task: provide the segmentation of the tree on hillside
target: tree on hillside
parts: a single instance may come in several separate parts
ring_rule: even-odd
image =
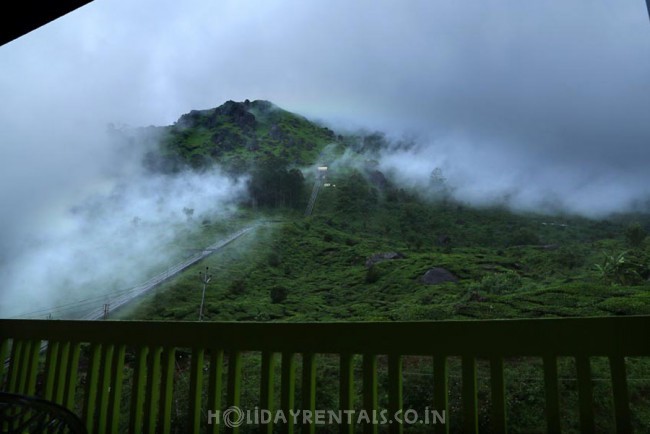
[[[370,186],[368,182],[359,172],[355,171],[348,178],[341,182],[338,188],[338,205],[340,209],[349,212],[367,211],[368,208],[377,204],[377,191]]]
[[[284,206],[297,207],[302,206],[302,200],[304,189],[304,178],[301,171],[297,169],[287,169],[287,164],[286,160],[273,156],[269,156],[256,167],[253,171],[248,186],[249,193],[255,202],[260,206],[273,207]]]
[[[437,167],[431,172],[429,179],[429,191],[435,198],[442,199],[446,199],[450,196],[451,192],[450,188],[441,168]]]
[[[647,236],[647,233],[642,226],[638,223],[634,223],[625,228],[625,237],[628,244],[633,248],[638,248],[642,247],[645,240]]]

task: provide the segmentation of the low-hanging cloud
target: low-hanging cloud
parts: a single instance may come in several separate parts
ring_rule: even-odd
[[[233,181],[215,169],[204,173],[184,172],[174,175],[143,173],[119,179],[104,179],[104,185],[97,187],[95,192],[61,213],[52,213],[48,224],[23,239],[22,248],[16,249],[0,270],[4,289],[0,297],[0,316],[50,314],[65,316],[70,314],[70,309],[60,309],[66,305],[73,309],[78,306],[72,303],[89,302],[81,307],[96,308],[116,293],[127,289],[149,278],[187,255],[185,249],[205,246],[191,243],[189,238],[199,230],[202,224],[231,217],[236,208],[236,203],[245,193],[245,181]]]
[[[578,212],[616,212],[626,205],[644,200],[650,175],[644,166],[650,158],[650,27],[644,1],[602,2],[577,1],[532,3],[501,0],[495,2],[413,1],[407,4],[379,2],[222,1],[159,2],[118,0],[111,2],[95,2],[8,45],[0,50],[0,87],[5,102],[0,109],[3,121],[26,131],[36,128],[50,137],[53,126],[72,131],[96,122],[125,122],[133,125],[168,124],[188,110],[215,106],[226,100],[269,99],[284,108],[340,126],[363,126],[397,135],[407,131],[420,135],[424,159],[447,159],[449,178],[459,178],[459,189],[475,187],[482,194],[467,192],[463,197],[493,197],[516,190],[532,205],[539,191]],[[38,146],[63,148],[58,137],[46,138]],[[582,190],[598,184],[607,198],[595,200],[596,191]],[[477,154],[489,156],[488,161],[472,158]]]

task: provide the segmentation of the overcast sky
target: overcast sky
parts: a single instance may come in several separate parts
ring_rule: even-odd
[[[0,48],[0,198],[4,206],[0,225],[14,235],[49,218],[53,209],[61,208],[126,163],[123,150],[117,152],[105,141],[104,130],[108,122],[134,125],[169,124],[191,109],[215,107],[227,100],[267,99],[286,109],[340,126],[382,129],[394,135],[416,134],[422,146],[415,151],[385,156],[382,167],[397,169],[404,182],[421,183],[434,167],[442,167],[461,199],[483,202],[509,195],[514,206],[531,207],[550,203],[583,213],[602,213],[620,210],[646,198],[650,182],[650,24],[643,0],[600,0],[525,2],[512,0],[478,1],[223,1],[99,0]]]

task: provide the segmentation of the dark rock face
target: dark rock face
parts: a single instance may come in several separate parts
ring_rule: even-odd
[[[256,119],[254,115],[249,112],[245,103],[239,103],[232,101],[227,101],[226,103],[214,110],[214,115],[212,119],[212,124],[208,127],[213,127],[219,125],[220,118],[224,116],[232,123],[244,130],[249,130],[254,128],[256,123]]]
[[[435,267],[430,269],[420,278],[420,282],[426,284],[432,285],[447,282],[458,282],[458,278],[446,269],[438,267]]]
[[[206,117],[205,111],[193,110],[188,113],[182,115],[176,123],[176,127],[182,130],[189,128],[194,128],[202,125]]]
[[[374,254],[366,260],[365,265],[367,267],[371,267],[376,264],[387,260],[402,259],[406,257],[398,252],[384,252],[382,253],[378,253]]]
[[[188,113],[181,116],[175,125],[180,129],[193,128],[216,128],[224,122],[230,122],[245,131],[253,130],[256,125],[256,117],[248,111],[256,102],[241,103],[232,101],[228,101],[221,106],[214,109],[206,110],[193,110]],[[259,103],[264,106],[263,102]]]

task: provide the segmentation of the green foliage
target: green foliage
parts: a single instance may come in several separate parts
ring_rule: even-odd
[[[557,250],[554,255],[554,259],[557,264],[561,267],[571,270],[575,269],[584,265],[586,258],[585,252],[578,246],[573,245],[571,246],[564,246]]]
[[[475,288],[477,290],[486,292],[490,294],[502,294],[515,291],[521,289],[522,283],[522,279],[515,271],[508,270],[500,273],[493,273],[483,276],[479,283]]]
[[[231,294],[236,295],[241,295],[245,293],[246,291],[246,284],[245,280],[241,279],[236,279],[231,282],[231,283],[228,289]]]
[[[271,288],[270,293],[271,302],[275,304],[281,303],[285,301],[286,300],[288,295],[288,291],[287,288],[279,286],[274,286],[276,287]]]
[[[338,184],[337,182],[337,204],[340,210],[355,213],[362,212],[367,213],[378,203],[378,194],[375,188],[371,186],[364,176],[359,171],[354,171]]]
[[[540,241],[539,236],[534,231],[529,228],[520,228],[513,232],[509,239],[508,245],[512,246],[529,245],[539,245]]]
[[[275,251],[273,251],[268,254],[267,261],[269,266],[274,267],[278,267],[281,265],[282,261],[280,255]]]
[[[365,277],[365,282],[371,284],[377,282],[381,276],[381,273],[377,267],[373,266],[372,266],[367,269]]]
[[[624,234],[627,242],[630,247],[635,248],[640,248],[643,246],[644,242],[647,237],[647,233],[641,225],[637,221],[636,223],[630,224],[625,230]]]
[[[286,161],[277,157],[271,156],[262,161],[258,165],[252,172],[248,187],[249,194],[255,203],[260,206],[272,207],[285,206],[296,208],[304,206],[305,181],[301,171],[294,168],[288,170]]]
[[[644,255],[636,255],[627,251],[624,251],[617,254],[603,252],[602,262],[594,265],[601,279],[613,284],[626,285],[637,285],[642,283],[647,279],[650,274],[648,267],[647,257]]]

